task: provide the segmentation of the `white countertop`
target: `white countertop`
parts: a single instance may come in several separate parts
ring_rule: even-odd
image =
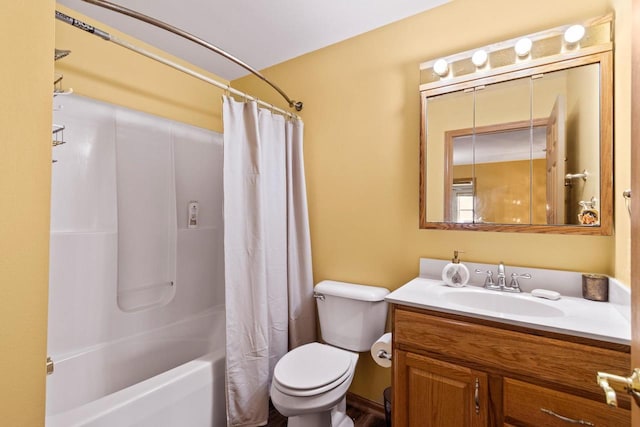
[[[489,320],[541,330],[629,345],[631,337],[631,330],[629,318],[629,305],[612,302],[600,302],[587,300],[580,297],[563,295],[560,299],[555,301],[534,297],[529,293],[509,294],[499,291],[490,291],[478,286],[467,286],[460,288],[447,287],[442,281],[420,277],[412,280],[387,296],[385,300],[390,303],[420,308]],[[496,300],[512,301],[513,305],[501,311],[478,308],[456,303],[453,294],[463,292],[469,297],[473,298],[473,293],[496,295]],[[539,307],[544,315],[521,315],[516,306],[528,304]],[[482,296],[485,300],[492,297]]]

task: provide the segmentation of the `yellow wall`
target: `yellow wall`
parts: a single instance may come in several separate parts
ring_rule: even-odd
[[[456,0],[436,9],[311,53],[265,70],[265,74],[277,82],[294,98],[304,101],[305,107],[301,114],[305,122],[305,159],[315,280],[332,279],[384,286],[395,289],[418,274],[419,257],[450,258],[454,249],[465,250],[464,260],[493,263],[503,260],[506,264],[615,274],[629,283],[629,223],[621,197],[622,186],[629,186],[629,98],[627,94],[630,80],[630,0],[583,0],[520,2],[508,0]],[[599,237],[458,231],[418,230],[419,77],[418,64],[426,60],[576,21],[606,14],[612,10],[616,11],[616,126],[616,236]],[[362,355],[351,391],[380,402],[382,389],[389,384],[390,372],[374,366],[369,357]],[[250,76],[232,84],[282,106],[279,96]]]
[[[37,8],[30,2],[9,1],[2,4],[2,28],[0,32],[0,51],[2,55],[0,94],[0,213],[0,281],[2,288],[0,305],[0,425],[33,427],[43,424],[44,410],[48,268],[49,222],[49,200],[51,157],[51,94],[53,79],[53,15],[54,1],[39,1]]]
[[[72,50],[70,55],[56,62],[56,71],[64,75],[63,88],[73,88],[74,93],[201,127],[222,132],[221,99],[222,91],[209,84],[192,77],[112,43],[56,20],[55,29],[56,47]],[[165,53],[66,7],[57,4],[57,10],[95,26],[115,36],[194,70],[209,77],[226,84],[227,81]]]

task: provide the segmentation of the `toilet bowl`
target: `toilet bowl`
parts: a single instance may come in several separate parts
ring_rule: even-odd
[[[359,354],[318,343],[310,343],[295,349],[285,355],[278,363],[275,369],[270,393],[273,405],[282,415],[288,417],[288,427],[300,426],[315,427],[338,426],[350,427],[354,424],[346,415],[345,395],[352,381]]]
[[[310,343],[296,348],[284,355],[275,366],[270,393],[273,405],[280,413],[288,418],[288,427],[353,427],[353,421],[346,415],[346,394],[353,378],[360,351],[368,351],[375,340],[384,330],[386,319],[386,304],[383,299],[389,291],[383,288],[329,281],[323,281],[315,287],[322,336],[326,343]]]

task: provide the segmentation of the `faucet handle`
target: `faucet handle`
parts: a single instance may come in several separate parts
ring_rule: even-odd
[[[485,282],[484,283],[483,287],[487,289],[490,289],[495,290],[500,289],[500,285],[496,284],[493,278],[493,271],[491,270],[484,271],[476,268],[475,273],[478,274],[486,274]]]
[[[493,277],[493,271],[491,270],[484,271],[479,269],[476,269],[475,272],[477,274],[485,274],[486,276],[484,284],[485,286],[488,284],[495,284]]]
[[[531,279],[531,274],[527,273],[523,274],[519,274],[515,272],[511,274],[511,280],[509,286],[505,286],[503,290],[509,292],[521,292],[520,286],[518,280],[519,279]]]

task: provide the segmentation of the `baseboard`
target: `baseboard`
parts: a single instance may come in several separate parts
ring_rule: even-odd
[[[349,405],[363,412],[370,413],[378,417],[385,418],[384,405],[358,395],[351,392],[348,392],[346,396],[347,405]]]

